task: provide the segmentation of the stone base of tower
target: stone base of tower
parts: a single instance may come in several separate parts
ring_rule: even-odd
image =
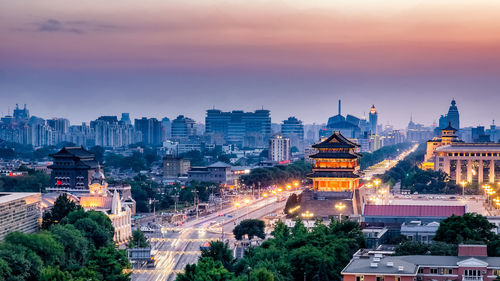
[[[361,214],[361,201],[360,190],[337,192],[324,192],[307,189],[302,192],[300,199],[300,209],[299,213],[312,213],[314,219],[320,219],[327,220],[333,217],[338,217],[342,216],[343,219],[348,218],[356,220],[360,218]]]

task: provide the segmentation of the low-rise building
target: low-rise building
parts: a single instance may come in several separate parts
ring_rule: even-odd
[[[166,177],[177,177],[187,175],[188,172],[190,168],[190,161],[181,157],[175,157],[172,155],[168,155],[164,157],[163,162],[163,176]]]
[[[487,245],[459,245],[458,256],[439,256],[421,255],[399,256],[385,256],[381,254],[377,254],[367,257],[354,257],[345,268],[341,272],[344,281],[447,281],[451,280],[474,281],[494,281],[500,273],[500,257],[487,257]]]
[[[26,233],[33,233],[38,231],[41,223],[41,193],[30,193],[14,192],[8,193],[2,192],[0,195],[0,240],[4,238],[9,233],[15,231]]]
[[[405,237],[409,240],[414,241],[420,242],[426,244],[432,243],[434,237],[439,227],[440,223],[438,222],[432,222],[424,224],[420,221],[413,221],[409,222],[402,223],[401,230],[401,235]]]

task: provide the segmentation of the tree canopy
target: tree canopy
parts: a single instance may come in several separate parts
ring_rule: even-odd
[[[340,222],[332,220],[328,226],[318,222],[311,230],[307,229],[301,221],[297,220],[295,226],[291,229],[280,221],[275,227],[270,238],[257,247],[250,247],[246,252],[244,258],[236,262],[231,271],[224,267],[218,255],[207,254],[196,264],[186,266],[184,274],[178,274],[177,281],[210,280],[221,280],[244,281],[248,280],[259,281],[294,281],[331,280],[338,281],[342,280],[340,272],[347,264],[353,255],[359,248],[364,246],[364,237],[358,223],[349,221]],[[208,276],[199,274],[200,267],[212,273]],[[206,252],[220,252],[221,242],[213,249]],[[218,277],[223,279],[214,279],[214,275]]]
[[[237,240],[241,240],[245,234],[246,235],[247,235],[249,239],[253,239],[255,236],[260,238],[263,239],[265,238],[265,226],[264,221],[256,219],[245,219],[247,220],[242,220],[239,225],[238,225],[233,229],[233,233],[234,235]]]
[[[50,223],[46,223],[46,229],[36,234],[25,234],[18,232],[9,233],[0,244],[0,280],[15,281],[47,280],[82,281],[128,281],[130,278],[128,274],[123,274],[123,269],[130,266],[123,250],[117,250],[112,240],[114,230],[108,217],[104,213],[92,211],[86,212],[82,209],[74,207],[62,194],[56,201],[55,209],[67,215],[54,217],[56,210],[52,211]]]

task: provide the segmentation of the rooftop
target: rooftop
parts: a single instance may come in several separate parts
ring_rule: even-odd
[[[436,151],[441,152],[500,152],[500,143],[457,143],[455,144],[447,145],[436,148]]]
[[[0,204],[1,204],[16,200],[30,197],[36,195],[42,196],[41,195],[41,193],[36,193],[18,192],[0,192]]]
[[[450,206],[428,205],[365,205],[364,212],[364,216],[375,216],[412,217],[448,217],[452,215],[461,215],[465,214],[465,206]]]
[[[340,132],[336,131],[334,131],[334,132],[330,137],[323,141],[312,146],[314,148],[320,149],[323,148],[354,148],[359,147],[359,145],[353,142],[352,142],[343,136]]]

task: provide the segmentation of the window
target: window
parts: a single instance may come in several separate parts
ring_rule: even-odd
[[[450,275],[453,274],[453,270],[450,268],[445,268],[444,270],[444,274]]]
[[[438,269],[436,268],[430,268],[430,274],[438,274]]]
[[[424,272],[424,268],[419,268],[418,271],[419,274],[423,274]]]
[[[494,269],[493,271],[493,275],[498,276],[500,276],[500,269]]]
[[[376,281],[384,281],[384,276],[377,276],[376,279]]]
[[[401,281],[401,277],[399,276],[395,276],[395,281]]]
[[[364,276],[362,275],[360,276],[356,276],[356,281],[364,281]]]

